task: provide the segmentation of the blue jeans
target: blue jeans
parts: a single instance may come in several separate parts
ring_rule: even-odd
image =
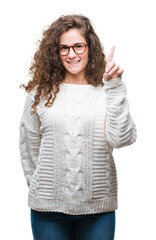
[[[108,212],[104,213],[91,214],[79,215],[71,215],[59,212],[42,212],[31,209],[31,226],[34,240],[114,240],[115,230],[115,211]]]

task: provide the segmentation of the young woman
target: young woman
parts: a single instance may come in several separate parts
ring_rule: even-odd
[[[31,211],[31,223],[34,240],[50,240],[54,239],[65,240],[75,239],[84,240],[113,240],[115,233],[115,211],[117,207],[117,178],[116,169],[113,157],[113,148],[118,148],[132,144],[136,141],[136,127],[129,112],[128,102],[126,98],[126,88],[122,78],[123,70],[113,60],[115,47],[113,46],[106,61],[102,46],[88,18],[82,15],[69,15],[59,17],[43,34],[43,38],[35,55],[30,70],[32,77],[27,86],[22,85],[28,93],[25,104],[20,124],[20,151],[21,161],[29,189],[28,204]]]

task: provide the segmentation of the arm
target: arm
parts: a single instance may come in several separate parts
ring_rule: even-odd
[[[106,81],[104,79],[104,89],[107,94],[106,100],[107,110],[106,122],[105,126],[106,126],[105,132],[107,140],[112,147],[117,148],[118,148],[129,145],[135,142],[136,140],[137,133],[136,131],[136,127],[133,121],[129,112],[129,106],[128,101],[126,98],[126,88],[124,83],[120,77]]]
[[[20,137],[19,141],[20,157],[21,162],[27,182],[28,187],[30,184],[31,178],[37,165],[38,158],[40,145],[41,141],[40,126],[40,122],[39,117],[37,113],[35,113],[31,115],[29,111],[32,111],[31,105],[33,104],[34,98],[34,94],[35,93],[31,92],[27,95],[26,99],[22,117],[20,123]]]

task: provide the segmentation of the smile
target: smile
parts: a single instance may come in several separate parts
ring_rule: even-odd
[[[67,63],[71,65],[76,64],[77,64],[81,61],[79,60],[77,61],[69,61],[71,62],[67,61]]]

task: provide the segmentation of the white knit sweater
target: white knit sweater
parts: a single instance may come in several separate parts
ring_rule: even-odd
[[[118,148],[132,144],[136,141],[136,127],[130,115],[129,110],[128,102],[126,98],[126,88],[121,78],[117,78],[108,81],[104,81],[104,86],[95,87],[92,85],[85,85],[62,83],[54,103],[51,107],[44,107],[46,101],[39,103],[36,114],[30,115],[31,106],[34,100],[35,90],[32,91],[27,95],[23,113],[20,124],[20,139],[19,144],[21,161],[25,176],[29,187],[28,206],[33,209],[39,211],[50,211],[61,212],[74,215],[96,213],[112,211],[118,208],[117,197],[117,178],[116,169],[112,153],[114,148]]]

